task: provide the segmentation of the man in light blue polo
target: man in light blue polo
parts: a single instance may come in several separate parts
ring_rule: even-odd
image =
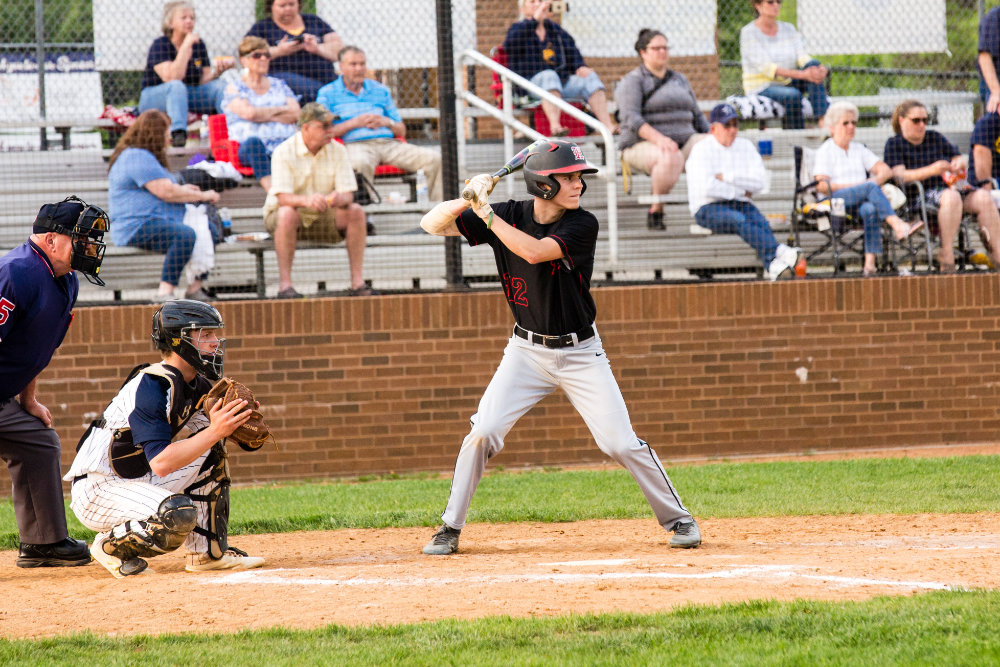
[[[345,46],[339,53],[340,78],[320,88],[316,100],[332,112],[338,121],[333,128],[334,136],[340,138],[346,146],[353,169],[371,180],[376,166],[381,163],[389,164],[412,172],[423,171],[427,179],[429,196],[433,200],[439,201],[443,198],[440,178],[441,158],[438,151],[405,142],[405,126],[388,89],[377,81],[366,78],[367,66],[365,54],[359,47]]]

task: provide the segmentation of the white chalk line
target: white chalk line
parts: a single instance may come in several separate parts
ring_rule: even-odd
[[[794,546],[815,548],[822,547],[874,548],[879,549],[905,547],[912,550],[950,551],[988,549],[993,550],[1000,548],[1000,535],[992,534],[982,534],[980,535],[964,535],[960,537],[949,536],[945,537],[935,536],[910,536],[879,538],[843,541],[793,542],[779,542],[769,541],[752,543],[758,546]]]
[[[207,585],[270,585],[315,587],[324,586],[369,587],[418,587],[456,585],[499,585],[540,583],[575,584],[633,580],[690,581],[721,579],[760,579],[786,582],[797,579],[825,582],[843,587],[877,586],[918,590],[963,590],[964,586],[931,581],[895,580],[815,574],[803,574],[796,570],[806,566],[785,565],[754,565],[710,572],[680,573],[656,572],[549,573],[528,573],[472,576],[464,577],[364,577],[330,578],[303,577],[294,570],[254,570],[231,573],[214,578],[201,580]]]

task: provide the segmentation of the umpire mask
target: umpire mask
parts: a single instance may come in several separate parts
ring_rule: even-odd
[[[70,196],[61,202],[43,205],[40,210],[33,225],[33,233],[53,232],[70,236],[72,244],[71,268],[84,274],[90,283],[104,287],[104,281],[98,278],[106,246],[103,239],[110,226],[110,222],[107,213],[99,207],[88,204],[76,196]]]

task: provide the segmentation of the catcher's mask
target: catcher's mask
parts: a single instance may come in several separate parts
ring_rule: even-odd
[[[550,140],[546,142],[538,142],[539,146],[526,157],[523,169],[523,176],[529,194],[549,201],[559,192],[560,184],[552,175],[557,174],[568,174],[580,172],[582,174],[596,173],[598,169],[587,162],[581,149],[575,143],[563,140]],[[581,179],[583,186],[582,195],[586,190],[586,182]]]
[[[213,353],[200,351],[194,333],[206,330],[222,330],[224,326],[221,316],[217,309],[209,304],[195,300],[179,299],[166,302],[154,313],[152,323],[152,339],[157,349],[165,351],[173,351],[190,364],[197,371],[212,380],[220,380],[223,375],[225,339],[220,337],[218,346]]]
[[[53,232],[70,236],[72,243],[71,268],[84,274],[89,282],[102,287],[106,284],[98,277],[106,246],[103,238],[111,225],[107,213],[99,207],[88,204],[76,196],[70,196],[61,202],[46,204],[41,207],[33,225],[33,233]]]

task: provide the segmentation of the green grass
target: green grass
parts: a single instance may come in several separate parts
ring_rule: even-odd
[[[197,664],[228,665],[261,664],[272,665],[634,665],[980,665],[1000,662],[1000,645],[995,620],[1000,617],[1000,592],[939,592],[912,597],[884,597],[857,603],[758,601],[718,606],[690,606],[668,613],[579,615],[541,619],[500,617],[469,621],[453,620],[411,625],[353,628],[333,626],[311,631],[273,630],[240,632],[236,634],[114,638],[83,634],[47,640],[0,641],[0,664],[192,665]]]
[[[872,459],[754,463],[722,463],[671,468],[669,472],[686,505],[699,517],[741,517],[828,514],[859,514],[996,511],[1000,506],[1000,455],[919,459]],[[419,477],[343,482],[291,483],[233,489],[230,533],[243,534],[348,528],[374,528],[435,525],[446,501],[451,479]],[[469,518],[470,522],[562,522],[579,520],[652,517],[651,511],[632,478],[622,469],[602,471],[572,470],[490,474],[483,480],[473,502]],[[11,501],[0,501],[0,549],[15,549],[18,543]],[[71,534],[81,540],[93,536],[67,509]]]

